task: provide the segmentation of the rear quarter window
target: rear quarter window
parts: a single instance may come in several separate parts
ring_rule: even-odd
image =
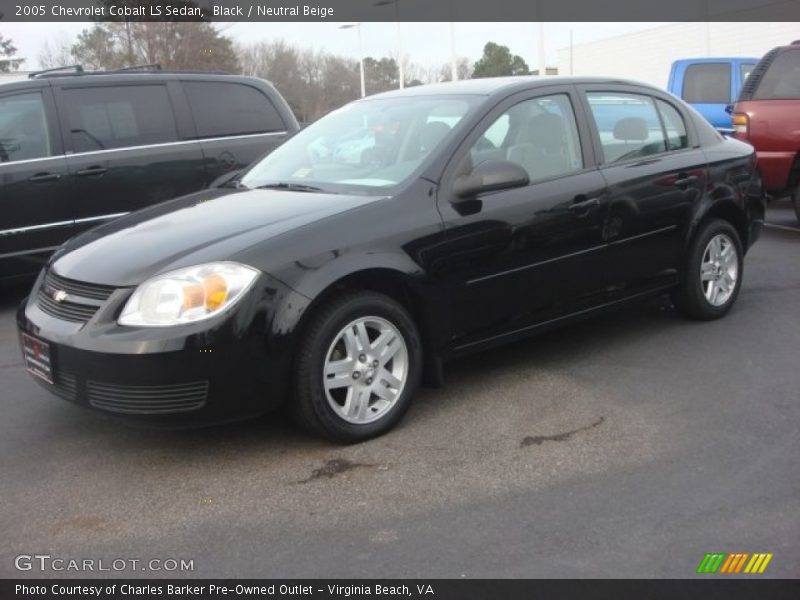
[[[752,97],[755,100],[800,99],[800,48],[781,51],[772,62],[757,85]]]
[[[702,104],[708,103],[712,104],[729,103],[731,99],[731,66],[726,63],[708,63],[706,64],[695,64],[687,67],[684,76],[682,97],[686,102]]]
[[[276,132],[286,131],[286,127],[280,115],[268,97],[256,88],[245,84],[222,82],[204,82],[184,81],[182,84],[187,94],[199,136],[203,138]]]

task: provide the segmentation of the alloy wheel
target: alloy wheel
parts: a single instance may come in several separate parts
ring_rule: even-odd
[[[395,405],[405,386],[409,369],[409,355],[405,340],[396,326],[381,317],[368,316],[359,318],[351,322],[337,334],[326,355],[323,377],[325,394],[329,405],[340,418],[349,423],[360,425],[374,422],[386,415]]]
[[[712,237],[708,243],[703,255],[700,273],[701,284],[704,295],[709,304],[715,307],[723,306],[731,297],[735,290],[739,272],[738,254],[736,246],[731,238],[727,234],[719,233]]]

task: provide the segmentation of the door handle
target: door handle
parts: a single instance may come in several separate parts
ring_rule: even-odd
[[[41,172],[43,173],[38,173],[28,178],[28,182],[39,183],[57,181],[61,179],[61,174],[55,173]]]
[[[587,199],[584,195],[579,195],[574,198],[572,203],[569,207],[570,212],[581,214],[587,212],[591,209],[600,205],[600,199],[596,197]]]
[[[699,177],[695,175],[682,175],[684,176],[679,175],[677,179],[674,181],[673,185],[680,188],[683,188],[695,182],[699,181]]]
[[[98,176],[102,175],[106,173],[108,169],[104,167],[98,166],[93,166],[88,168],[77,171],[75,175],[83,177],[92,176]]]

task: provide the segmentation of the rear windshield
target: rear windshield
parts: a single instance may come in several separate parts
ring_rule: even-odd
[[[688,66],[685,72],[682,97],[686,102],[695,103],[727,104],[731,97],[731,65],[726,63],[702,63]]]
[[[756,100],[800,99],[800,48],[793,48],[779,52],[759,82],[752,98]]]

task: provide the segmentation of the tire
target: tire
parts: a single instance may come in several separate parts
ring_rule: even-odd
[[[338,443],[356,443],[385,433],[400,421],[408,409],[420,381],[422,370],[422,342],[415,323],[404,307],[384,294],[363,291],[347,293],[334,299],[312,316],[299,344],[293,371],[293,397],[290,407],[291,415],[299,425],[316,434]]]
[[[738,232],[729,222],[721,219],[713,219],[701,225],[690,245],[681,274],[681,281],[675,297],[676,306],[686,317],[699,320],[712,320],[724,316],[731,308],[737,297],[741,286],[743,270],[743,249]],[[712,241],[719,245],[712,247]],[[729,252],[735,252],[735,256],[731,256]]]

